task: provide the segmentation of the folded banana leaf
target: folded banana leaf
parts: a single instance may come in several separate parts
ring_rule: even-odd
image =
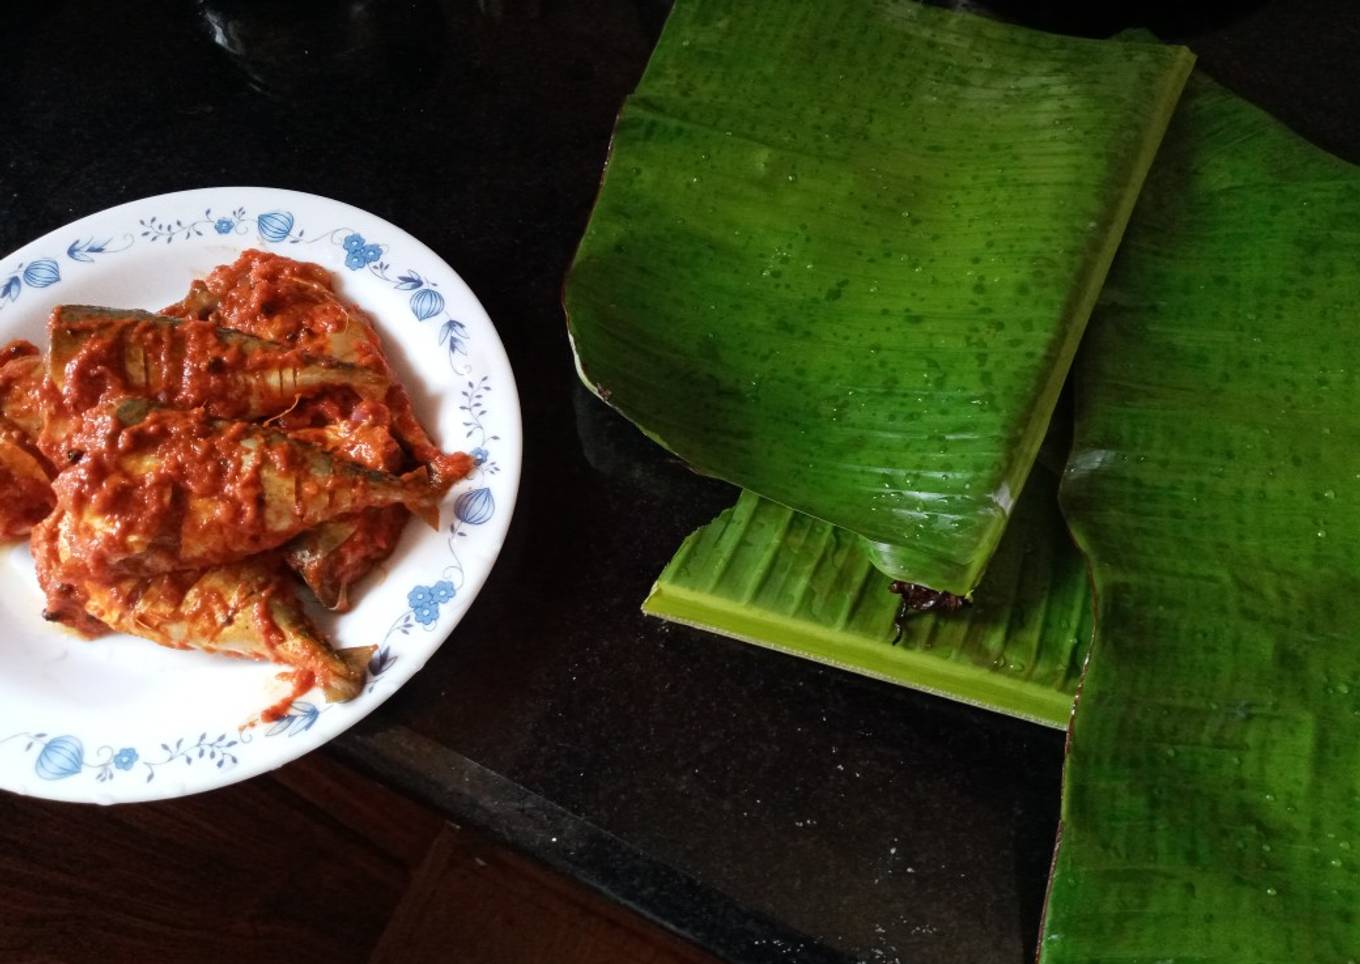
[[[1237,97],[1196,75],[1188,88],[1130,225],[1075,369],[1077,423],[1062,495],[1065,512],[1094,569],[1097,633],[1070,734],[1060,838],[1042,940],[1043,962],[1342,962],[1360,960],[1360,410],[1360,170],[1318,150]]]
[[[900,642],[894,643],[898,598],[889,591],[889,579],[873,567],[859,540],[845,531],[744,491],[735,506],[689,537],[658,580],[643,608],[650,614],[1060,728],[1066,726],[1091,630],[1091,602],[1085,563],[1064,529],[1056,501],[1057,478],[1048,468],[1036,468],[1014,511],[1014,517],[970,606],[956,613],[925,612],[906,620]]]
[[[899,0],[840,3],[788,0],[777,8],[731,0],[684,0],[676,5],[640,86],[620,115],[600,196],[564,291],[579,372],[598,395],[696,468],[859,535],[876,567],[895,578],[962,595],[977,586],[1029,473],[1078,340],[1193,58],[1181,48],[1063,38]]]

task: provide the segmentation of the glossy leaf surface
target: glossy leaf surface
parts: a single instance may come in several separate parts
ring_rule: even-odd
[[[1071,731],[1061,835],[1040,954],[1045,964],[1085,962],[1344,962],[1360,958],[1360,467],[1360,170],[1316,149],[1252,106],[1196,75],[1188,88],[1130,225],[1076,366],[1076,438],[1063,489],[1064,511],[1092,563],[1098,604],[1097,633]]]
[[[777,10],[736,0],[684,0],[676,5],[644,78],[620,116],[601,195],[568,280],[565,300],[580,372],[598,394],[692,466],[862,536],[876,566],[894,577],[962,595],[973,590],[992,556],[1034,460],[1084,325],[1192,59],[1181,48],[1056,37],[900,0],[848,3],[787,0]]]

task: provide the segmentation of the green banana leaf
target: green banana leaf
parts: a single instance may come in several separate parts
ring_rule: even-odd
[[[564,299],[579,372],[597,394],[694,467],[862,536],[873,563],[892,577],[962,595],[974,590],[1005,528],[1015,497],[1022,490],[1092,305],[1193,59],[1183,48],[1058,37],[900,0],[782,0],[777,8],[734,0],[683,0],[677,3],[644,77],[620,115],[599,200],[567,281]]]
[[[1360,171],[1308,144],[1258,110],[1197,75],[1192,79],[1140,200],[1075,368],[1077,428],[1061,497],[1070,525],[1093,565],[1098,630],[1070,732],[1060,839],[1041,944],[1042,962],[1335,962],[1360,961],[1360,408]]]
[[[660,576],[642,609],[650,614],[1060,728],[1066,726],[1091,630],[1091,602],[1085,562],[1068,537],[1057,507],[1057,478],[1049,469],[1036,467],[1014,511],[1014,518],[970,606],[954,614],[922,613],[906,619],[901,641],[894,645],[898,597],[889,591],[889,579],[874,568],[858,539],[845,531],[744,491],[735,506],[689,537]]]

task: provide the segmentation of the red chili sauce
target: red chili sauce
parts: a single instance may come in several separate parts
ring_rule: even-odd
[[[362,657],[337,658],[297,608],[285,565],[301,576],[326,606],[347,608],[349,587],[393,550],[413,500],[423,506],[472,469],[470,456],[440,453],[416,420],[369,317],[337,295],[325,268],[252,250],[216,269],[159,317],[135,312],[60,306],[52,311],[49,360],[27,341],[0,347],[0,536],[11,538],[29,533],[40,582],[47,596],[46,616],[93,636],[111,626],[169,646],[201,648],[292,665],[294,696],[319,683],[331,693],[338,674],[356,675],[334,691],[350,695],[362,681]],[[285,712],[291,696],[263,716],[275,720]],[[272,603],[284,600],[285,626]]]

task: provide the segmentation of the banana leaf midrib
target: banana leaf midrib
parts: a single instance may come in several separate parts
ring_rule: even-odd
[[[900,686],[904,683],[904,670],[910,677],[909,688],[1060,730],[1066,728],[1072,707],[1072,696],[1064,691],[1035,688],[1019,691],[1005,680],[982,674],[969,664],[904,649],[889,658],[852,637],[833,639],[830,648],[819,638],[815,643],[803,637],[796,621],[767,618],[751,621],[748,631],[732,628],[729,622],[713,620],[713,612],[706,599],[682,588],[654,586],[644,611],[682,625]]]
[[[853,535],[748,492],[710,524],[690,535],[659,577],[642,608],[650,614],[762,646],[1059,728],[1066,726],[1077,677],[1090,636],[1090,595],[1085,566],[1060,522],[1055,501],[1057,476],[1041,468],[1016,506],[1016,520],[997,551],[996,565],[979,588],[978,601],[959,614],[928,613],[909,618],[896,642],[897,598],[889,590],[889,580],[874,568]]]

